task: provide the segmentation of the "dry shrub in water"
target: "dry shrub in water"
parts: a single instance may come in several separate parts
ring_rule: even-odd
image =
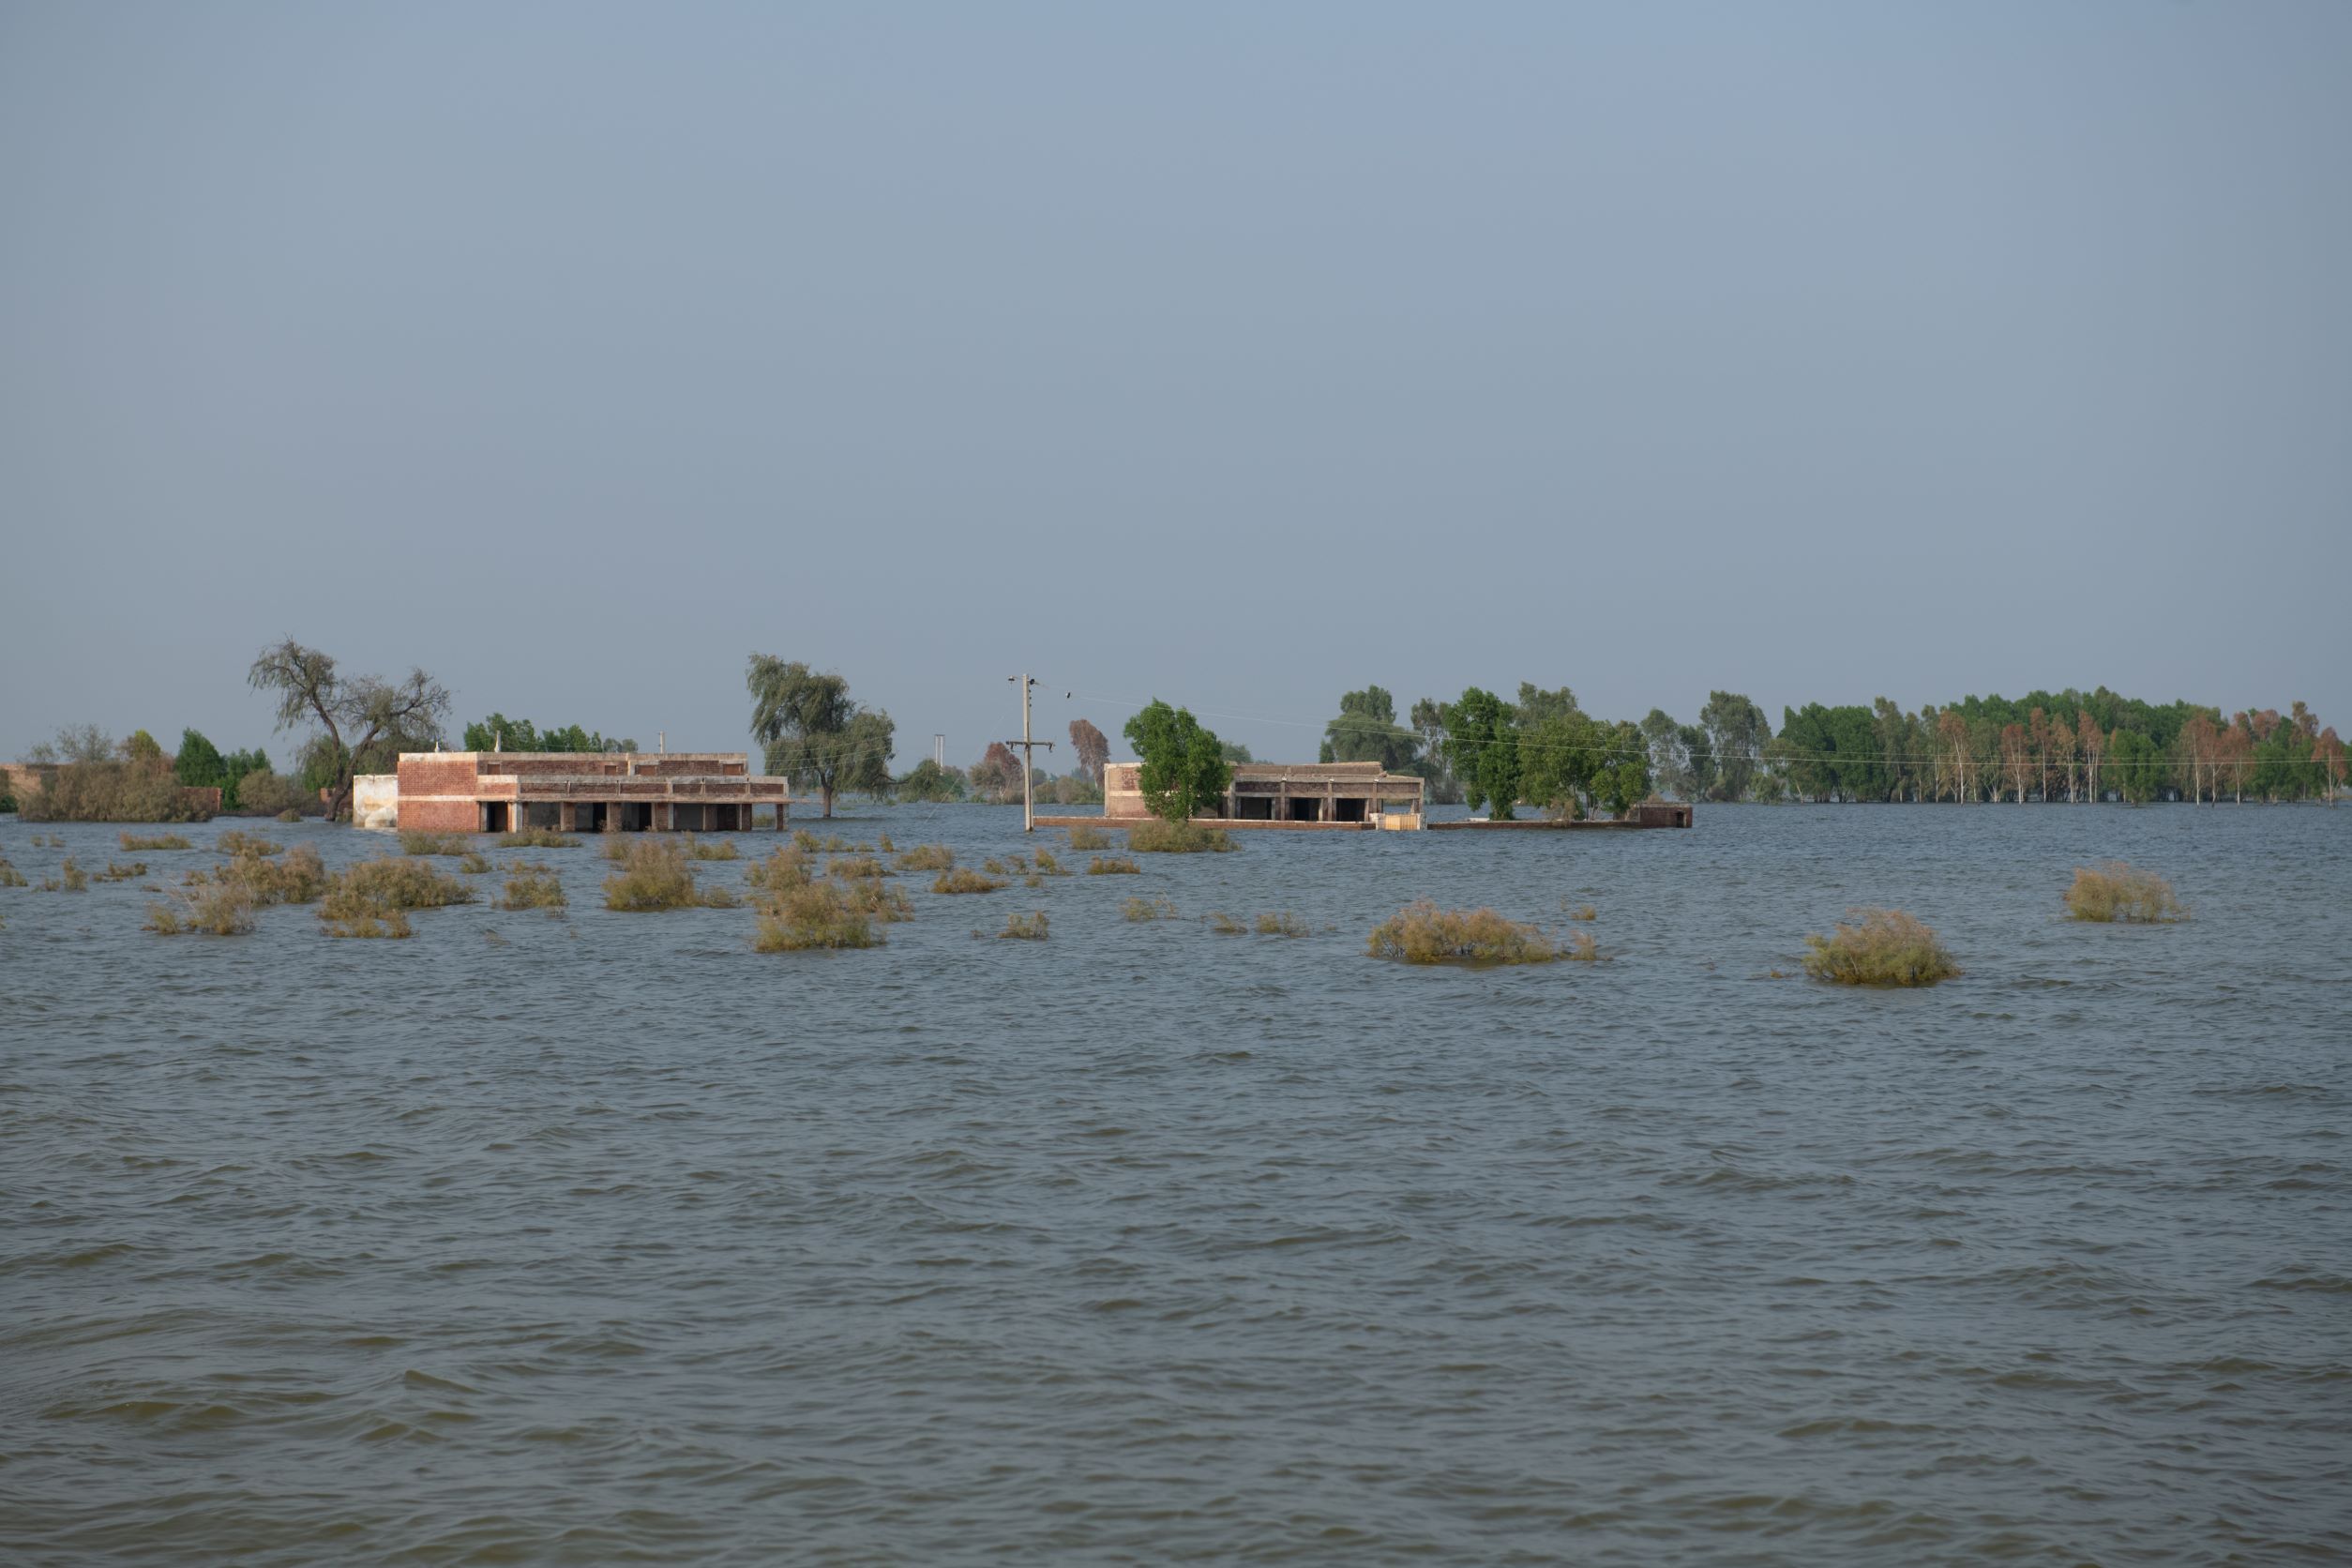
[[[1063,877],[1070,874],[1051,852],[1041,848],[1034,854],[1034,874],[1043,877]]]
[[[564,908],[568,902],[559,878],[543,870],[518,866],[511,868],[498,907],[512,910],[535,908]]]
[[[410,830],[400,832],[398,836],[403,854],[418,856],[460,856],[473,852],[470,836]]]
[[[0,856],[0,887],[23,887],[27,885],[27,880],[4,856]]]
[[[119,835],[120,847],[127,852],[156,851],[185,851],[191,847],[189,840],[176,834],[143,836],[124,832]]]
[[[130,880],[146,875],[147,867],[145,862],[121,863],[111,861],[105,870],[95,874],[95,880],[105,882],[118,882]]]
[[[955,867],[955,853],[944,844],[916,845],[898,854],[897,863],[900,869],[911,871],[945,871]]]
[[[913,906],[907,895],[886,886],[876,877],[839,879],[838,884],[851,907],[877,921],[887,924],[913,919]]]
[[[1214,912],[1204,918],[1211,932],[1230,935],[1246,934],[1249,928],[1240,921],[1221,912]]]
[[[218,884],[242,887],[257,905],[311,902],[321,897],[328,881],[319,852],[309,845],[301,845],[279,861],[257,855],[239,855],[216,869],[213,880]]]
[[[1123,907],[1123,918],[1130,922],[1145,922],[1177,918],[1177,911],[1171,900],[1162,897],[1149,899],[1138,897],[1126,899]]]
[[[1572,921],[1590,922],[1597,920],[1597,911],[1591,904],[1586,904],[1571,909],[1562,900],[1562,910]]]
[[[547,849],[578,847],[580,840],[555,831],[537,827],[526,827],[502,836],[496,840],[499,847],[511,849],[529,848],[543,848]]]
[[[1038,941],[1048,940],[1049,933],[1048,916],[1041,911],[1027,916],[1008,914],[1005,927],[999,934],[1000,938],[1006,939]]]
[[[896,875],[882,861],[871,855],[835,856],[828,863],[826,875],[842,880],[873,878]]]
[[[934,881],[931,891],[938,894],[971,894],[993,892],[1008,884],[1003,880],[993,878],[967,867],[957,867],[942,872]]]
[[[289,807],[277,814],[275,820],[281,823],[294,823],[302,821],[302,814],[297,808]]]
[[[692,858],[699,861],[731,861],[739,858],[739,850],[731,839],[707,841],[689,839],[689,852]]]
[[[148,905],[146,927],[159,935],[202,934],[223,936],[249,933],[254,927],[254,898],[246,889],[234,883],[211,885],[181,897],[176,905],[158,903]]]
[[[1277,935],[1295,938],[1309,935],[1309,927],[1287,912],[1277,913],[1263,913],[1257,918],[1255,928],[1259,935]]]
[[[607,909],[625,912],[656,912],[700,906],[729,907],[738,901],[726,890],[698,890],[691,867],[682,847],[673,840],[646,838],[631,843],[619,869],[604,881]]]
[[[413,935],[413,928],[405,912],[398,910],[365,911],[334,917],[322,915],[324,928],[330,937],[353,939],[407,939]]]
[[[2100,923],[2169,923],[2184,918],[2185,912],[2169,882],[2160,875],[2119,862],[2110,862],[2100,867],[2075,867],[2074,880],[2064,897],[2072,919]]]
[[[459,869],[464,874],[475,875],[487,874],[495,868],[488,857],[476,851],[468,851],[460,861]]]
[[[218,852],[234,856],[257,855],[274,855],[281,852],[283,846],[278,843],[246,832],[233,829],[221,833],[213,846]]]
[[[883,833],[879,836],[877,845],[879,852],[885,854],[896,853],[895,846],[890,835]]]
[[[984,863],[982,869],[984,873],[992,876],[1003,877],[1008,875],[1008,868],[1003,860],[996,857],[989,857]]]
[[[1367,943],[1371,956],[1415,964],[1453,963],[1480,966],[1550,962],[1561,957],[1561,950],[1535,926],[1511,921],[1490,908],[1447,911],[1425,899],[1412,903],[1373,930]]]
[[[884,939],[873,929],[867,916],[853,904],[849,891],[833,882],[810,882],[782,892],[761,909],[753,945],[757,951],[767,952],[866,948],[882,944]]]
[[[1565,959],[1586,962],[1603,961],[1606,956],[1601,953],[1595,939],[1589,931],[1576,931],[1571,934],[1561,955]]]
[[[43,891],[87,892],[88,877],[73,856],[68,856],[61,862],[60,874],[61,879],[45,879],[42,884]]]
[[[1069,847],[1074,851],[1098,851],[1111,848],[1116,841],[1109,833],[1089,825],[1079,824],[1067,829]]]
[[[354,865],[328,882],[319,914],[330,926],[381,924],[405,911],[471,902],[475,894],[466,884],[415,859],[384,856]],[[382,935],[387,933],[371,930],[336,930],[336,935]],[[398,922],[403,928],[393,934],[407,935],[404,920]]]
[[[777,848],[765,861],[751,867],[746,873],[746,882],[752,887],[776,894],[807,885],[813,879],[807,854],[792,845]]]
[[[1132,858],[1097,855],[1091,860],[1087,875],[1139,874],[1139,869]]]
[[[1961,972],[1932,929],[1906,912],[1882,909],[1849,910],[1850,923],[1838,923],[1832,937],[1807,934],[1803,968],[1813,978],[1837,984],[1880,987],[1929,987]]]
[[[1135,852],[1228,852],[1237,848],[1228,832],[1222,829],[1208,828],[1190,822],[1168,822],[1155,817],[1138,822],[1128,832],[1128,849]]]

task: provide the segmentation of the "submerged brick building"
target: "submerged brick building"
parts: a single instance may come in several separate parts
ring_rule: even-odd
[[[1319,763],[1236,763],[1218,815],[1202,819],[1229,825],[1274,825],[1421,828],[1425,810],[1425,781],[1416,776],[1386,773],[1378,761]],[[1105,767],[1103,818],[1114,821],[1140,819],[1150,814],[1139,789],[1138,763],[1111,763]]]
[[[773,807],[773,826],[783,827],[791,802],[787,779],[750,775],[746,753],[534,753],[495,751],[401,753],[398,760],[396,818],[400,829],[447,832],[506,832],[528,826],[572,832],[667,830],[735,831],[752,828],[755,807]]]

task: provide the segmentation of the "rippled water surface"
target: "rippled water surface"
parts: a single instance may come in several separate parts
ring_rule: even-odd
[[[38,1563],[1168,1560],[1528,1562],[2294,1561],[2352,1553],[2352,1221],[2344,1136],[2352,1020],[2352,810],[2176,807],[1702,808],[1694,831],[1609,835],[1255,835],[1229,856],[1142,857],[1143,872],[950,898],[907,877],[919,914],[862,954],[756,955],[749,912],[606,912],[595,847],[551,852],[574,900],[565,918],[473,906],[420,913],[409,942],[327,941],[308,909],[272,909],[247,939],[149,936],[141,883],[0,893],[0,1560]],[[1367,928],[1417,894],[1555,923],[1589,901],[1609,962],[1477,972],[1396,969],[1364,956]],[[1968,973],[1929,993],[1855,993],[1790,979],[1803,935],[1862,903],[1896,903],[1939,927]],[[2072,865],[2118,855],[2170,875],[2194,917],[2174,928],[2082,927],[2057,917]],[[970,859],[1022,849],[1017,812],[942,807],[840,822],[847,837],[949,841]],[[111,829],[62,827],[63,850],[0,818],[0,850],[31,878],[124,858]],[[1218,936],[1199,917],[1289,911],[1308,936]],[[346,861],[384,840],[316,825],[264,830]],[[1014,910],[1049,912],[1045,943],[981,940]],[[155,882],[212,860],[210,823],[188,852],[142,852]],[[1165,895],[1183,918],[1131,925],[1121,903]]]

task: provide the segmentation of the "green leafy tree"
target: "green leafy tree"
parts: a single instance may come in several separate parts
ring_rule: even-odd
[[[2124,801],[2133,805],[2144,805],[2154,799],[2164,780],[2161,774],[2164,752],[2149,736],[2137,731],[2118,729],[2111,738],[2106,754],[2105,771],[2111,775]]]
[[[183,786],[204,788],[225,787],[227,776],[221,754],[205,736],[192,729],[185,729],[174,762],[174,777]]]
[[[1244,743],[1225,741],[1219,743],[1219,752],[1221,759],[1229,764],[1246,764],[1253,761],[1250,748]]]
[[[1329,723],[1319,755],[1325,762],[1378,761],[1388,772],[1403,772],[1415,761],[1419,742],[1413,731],[1396,723],[1393,698],[1386,689],[1373,685],[1362,690],[1345,693],[1339,701],[1339,715]]]
[[[1447,737],[1443,744],[1444,758],[1472,809],[1486,804],[1494,820],[1512,820],[1520,792],[1520,756],[1515,711],[1493,693],[1472,686],[1447,707]]]
[[[1516,721],[1522,728],[1531,728],[1555,717],[1582,717],[1584,714],[1572,689],[1567,686],[1547,690],[1522,681],[1518,688],[1517,700],[1514,706]]]
[[[1706,731],[1714,767],[1713,798],[1729,801],[1746,799],[1753,791],[1767,742],[1772,740],[1772,729],[1762,710],[1746,696],[1713,690],[1699,716],[1699,724]]]
[[[1211,803],[1220,802],[1231,781],[1231,767],[1216,736],[1201,726],[1189,712],[1155,699],[1128,720],[1123,731],[1140,761],[1138,785],[1147,805],[1153,813],[1171,822],[1186,821]]]
[[[262,651],[249,671],[249,685],[277,698],[276,720],[279,730],[315,725],[330,765],[325,812],[332,821],[347,814],[355,762],[375,761],[383,740],[394,736],[418,750],[439,736],[451,704],[447,691],[419,668],[397,685],[373,676],[351,677],[339,672],[332,656],[289,639]]]
[[[765,765],[771,774],[809,778],[820,791],[824,817],[832,816],[837,794],[844,791],[881,792],[891,788],[890,761],[896,729],[885,712],[867,709],[851,699],[847,681],[837,673],[814,671],[805,663],[755,653],[749,657],[746,683],[753,702],[752,733],[765,747]]]
[[[1640,727],[1629,721],[1607,722],[1578,714],[1556,712],[1534,726],[1520,729],[1521,796],[1559,815],[1579,815],[1596,807],[1619,815],[1650,794],[1651,780],[1649,743]]]
[[[896,793],[901,802],[946,803],[965,800],[967,793],[967,781],[962,770],[943,766],[927,757],[896,784]]]

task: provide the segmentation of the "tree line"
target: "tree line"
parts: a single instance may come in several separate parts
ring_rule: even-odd
[[[1524,804],[1560,810],[1620,809],[1655,789],[1685,800],[1892,802],[2280,801],[2335,798],[2346,781],[2345,745],[2303,704],[2233,713],[2182,701],[2156,705],[2107,690],[2031,693],[2013,701],[1997,695],[1907,712],[1884,697],[1869,704],[1786,706],[1777,735],[1762,709],[1745,695],[1714,690],[1692,724],[1654,708],[1638,723],[1586,716],[1566,686],[1549,691],[1522,682],[1514,703],[1474,686],[1449,703],[1422,698],[1399,725],[1391,694],[1377,686],[1343,695],[1321,745],[1322,761],[1370,761],[1429,779],[1434,799],[1489,806],[1500,816]]]

